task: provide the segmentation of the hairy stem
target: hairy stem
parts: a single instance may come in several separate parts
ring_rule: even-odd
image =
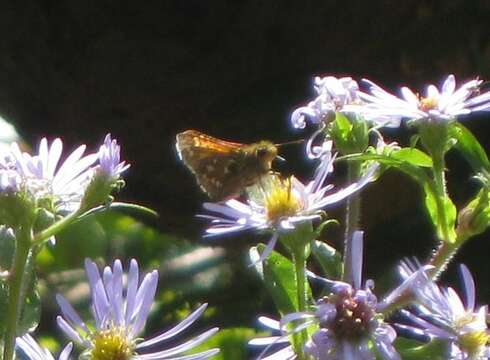
[[[7,309],[7,315],[4,342],[4,360],[12,360],[14,355],[15,341],[17,334],[17,326],[20,318],[20,314],[25,295],[25,291],[23,291],[24,286],[25,271],[30,250],[31,238],[31,229],[22,229],[16,233],[16,246],[14,260],[9,273],[9,293]]]
[[[306,276],[306,258],[304,253],[298,253],[293,255],[293,261],[295,268],[295,277],[297,288],[298,312],[305,312],[307,309],[308,296],[306,288],[307,277]],[[306,357],[303,351],[304,346],[308,338],[307,330],[305,329],[294,335],[295,339],[295,343],[296,351],[299,360],[305,360]]]
[[[437,208],[439,220],[441,223],[443,235],[443,239],[450,239],[449,233],[450,231],[446,212],[444,203],[447,196],[447,192],[445,178],[445,165],[444,154],[433,154],[433,161],[434,165],[433,168],[433,175],[435,184]]]
[[[352,262],[352,234],[358,229],[360,218],[361,196],[357,193],[350,196],[347,200],[346,210],[345,229],[343,260],[344,268],[342,280],[348,283],[352,283],[353,279],[353,275],[349,266],[344,266]],[[353,183],[359,179],[361,172],[361,163],[356,161],[350,161],[348,164],[348,182]]]

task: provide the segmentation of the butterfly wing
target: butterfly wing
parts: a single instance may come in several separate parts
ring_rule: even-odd
[[[205,192],[213,199],[221,199],[234,195],[235,192],[240,190],[240,186],[229,175],[229,169],[233,167],[237,162],[238,150],[244,146],[239,143],[229,142],[215,138],[194,130],[189,130],[176,135],[176,147],[180,158],[184,163],[194,174],[201,189]]]

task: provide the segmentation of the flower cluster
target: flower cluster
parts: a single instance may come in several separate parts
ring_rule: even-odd
[[[28,196],[38,205],[54,213],[70,213],[79,209],[87,189],[97,172],[108,178],[110,182],[116,181],[122,172],[130,166],[120,161],[120,150],[116,140],[112,140],[108,133],[103,144],[97,153],[85,154],[86,145],[81,145],[72,152],[62,161],[63,149],[63,142],[58,137],[50,145],[45,137],[41,140],[37,153],[31,154],[21,150],[17,143],[12,143],[9,150],[0,154],[0,193],[4,194],[21,193]]]
[[[269,289],[281,315],[280,321],[263,316],[258,319],[274,335],[251,340],[248,344],[259,347],[258,360],[399,360],[410,354],[410,358],[441,356],[453,360],[482,360],[490,358],[490,335],[487,306],[477,307],[475,283],[468,269],[462,264],[461,270],[464,286],[464,301],[452,288],[439,286],[435,281],[459,247],[473,234],[483,232],[490,224],[488,201],[488,158],[477,141],[456,119],[461,116],[480,111],[490,111],[490,92],[481,92],[482,80],[473,79],[456,88],[455,76],[449,75],[439,88],[430,84],[423,96],[403,86],[399,98],[369,80],[358,82],[350,77],[316,77],[314,81],[315,98],[292,112],[290,120],[295,129],[313,126],[313,132],[306,144],[306,158],[315,164],[314,176],[308,181],[270,171],[278,147],[267,141],[266,159],[250,147],[228,142],[234,156],[223,171],[224,175],[253,169],[237,190],[221,201],[203,203],[206,212],[197,216],[210,222],[204,237],[217,237],[250,230],[269,234],[267,243],[250,251],[252,264]],[[28,263],[29,254],[66,224],[101,208],[112,200],[111,191],[123,184],[121,176],[130,166],[120,158],[120,145],[108,133],[98,152],[86,154],[84,144],[64,158],[62,140],[41,140],[37,153],[26,153],[16,142],[0,154],[0,219],[3,238],[16,240],[16,261]],[[142,336],[156,296],[159,276],[156,269],[142,276],[136,259],[131,259],[126,274],[120,259],[100,270],[94,261],[87,259],[84,264],[91,295],[90,307],[93,319],[86,322],[63,295],[55,296],[61,312],[56,319],[59,328],[70,341],[62,350],[58,359],[68,360],[73,352],[93,360],[205,360],[218,354],[218,348],[205,350],[197,347],[217,333],[216,326],[182,341],[181,336],[202,316],[208,305],[204,303],[176,325],[147,339]],[[361,190],[378,179],[388,167],[401,170],[420,185],[425,197],[424,204],[441,244],[426,264],[404,261],[398,268],[402,281],[381,297],[375,292],[373,280],[363,280],[364,233],[360,230]],[[447,151],[458,143],[460,151],[468,158],[485,187],[465,209],[458,211],[447,193],[444,158]],[[35,360],[54,360],[53,355],[28,334],[17,337],[15,325],[6,328],[6,360],[12,359],[14,341],[18,353]],[[328,218],[325,210],[346,202],[343,253],[319,240],[326,225],[339,222]],[[180,158],[187,164],[195,160],[195,149],[224,147],[219,142],[196,131],[188,131],[176,136]],[[382,133],[384,127],[398,128],[403,120],[417,132],[410,147],[402,147],[395,142],[385,143]],[[203,179],[219,188],[223,183],[209,174],[217,170],[218,160],[206,158],[206,176],[199,178],[201,169],[190,167],[202,184]],[[337,188],[330,181],[339,160],[346,163],[348,183]],[[23,284],[21,279],[8,289],[17,296],[12,319],[17,320]],[[327,276],[320,276],[308,270],[311,253]],[[30,207],[30,222],[8,222]],[[397,337],[409,336],[417,345],[398,346]],[[35,216],[44,212],[51,215],[51,223],[46,226]],[[310,281],[320,283],[321,293],[317,296],[318,287],[310,288]],[[245,156],[251,164],[237,164]],[[6,271],[7,277],[23,271]],[[442,349],[435,349],[434,344],[443,344]],[[64,225],[53,230],[54,224]]]

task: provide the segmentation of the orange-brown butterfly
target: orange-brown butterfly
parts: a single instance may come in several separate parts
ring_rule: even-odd
[[[184,163],[194,174],[201,189],[208,194],[211,199],[217,201],[226,200],[238,195],[247,187],[255,184],[265,175],[271,171],[271,163],[277,156],[278,150],[276,145],[268,141],[262,141],[251,144],[245,144],[230,142],[215,138],[195,130],[188,130],[176,135],[176,147],[180,158]]]

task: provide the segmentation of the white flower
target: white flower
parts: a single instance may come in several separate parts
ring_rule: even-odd
[[[369,93],[362,92],[358,92],[358,96],[366,103],[360,106],[353,106],[350,110],[372,118],[391,118],[397,120],[404,118],[416,120],[427,119],[429,120],[444,121],[452,120],[458,116],[468,114],[477,111],[486,111],[490,110],[490,92],[486,92],[482,94],[478,95],[478,91],[482,81],[477,79],[471,80],[463,84],[460,88],[456,89],[455,79],[454,75],[449,75],[444,82],[440,91],[434,84],[427,87],[426,96],[422,97],[415,93],[407,87],[401,87],[401,98],[395,96],[389,93],[374,83],[368,80],[364,80],[369,86]]]
[[[447,340],[450,344],[450,358],[458,360],[480,360],[487,359],[490,355],[490,346],[486,344],[490,341],[490,335],[486,320],[488,312],[487,306],[483,306],[476,310],[475,284],[469,270],[462,264],[460,268],[464,284],[466,305],[452,288],[440,288],[425,275],[426,279],[422,286],[415,286],[411,288],[416,297],[417,301],[414,306],[418,314],[407,311],[402,312],[415,326],[398,325],[419,334],[425,334],[431,337]],[[418,266],[405,261],[400,267],[400,273],[404,279],[412,275]]]
[[[11,147],[11,153],[15,164],[15,168],[22,180],[22,185],[37,199],[48,199],[53,203],[55,210],[72,212],[79,208],[81,200],[92,174],[92,170],[91,166],[97,161],[97,154],[83,155],[87,146],[82,145],[74,151],[59,165],[62,154],[63,143],[59,138],[54,140],[50,147],[44,137],[40,143],[38,152],[35,156],[21,151],[17,143],[13,143]]]
[[[93,360],[104,360],[117,359],[121,360],[138,359],[143,360],[164,359],[195,360],[206,359],[218,353],[219,349],[213,349],[191,355],[177,356],[188,351],[206,340],[217,332],[218,328],[213,328],[184,343],[172,346],[164,350],[145,350],[165,341],[173,340],[197,320],[202,314],[206,308],[207,304],[201,306],[185,319],[170,329],[147,340],[141,340],[140,335],[143,330],[155,296],[158,280],[158,274],[156,270],[144,276],[141,282],[138,267],[136,260],[131,260],[126,288],[123,284],[123,272],[121,262],[116,260],[112,268],[106,267],[101,275],[95,263],[87,259],[85,263],[86,272],[89,280],[92,298],[92,311],[95,318],[95,328],[89,328],[69,303],[62,296],[58,295],[57,300],[63,315],[57,317],[58,325],[69,338],[82,345]]]
[[[31,335],[27,334],[23,336],[16,339],[16,345],[17,349],[21,350],[29,360],[55,360],[52,354],[47,349],[43,348],[33,339]],[[68,343],[64,348],[56,360],[68,360],[70,356],[73,347],[73,343]]]
[[[371,179],[378,165],[374,164],[368,169],[362,178],[346,187],[334,192],[331,184],[324,185],[328,173],[332,171],[335,157],[324,155],[313,180],[305,185],[293,176],[285,181],[273,176],[267,181],[262,182],[263,189],[259,187],[259,195],[245,203],[234,199],[221,203],[204,203],[203,207],[213,214],[199,215],[197,216],[211,220],[211,225],[206,231],[206,236],[216,236],[251,229],[272,231],[273,234],[261,256],[259,261],[265,259],[273,249],[281,233],[288,232],[296,228],[297,224],[321,218],[320,210],[337,203],[364,187]]]

